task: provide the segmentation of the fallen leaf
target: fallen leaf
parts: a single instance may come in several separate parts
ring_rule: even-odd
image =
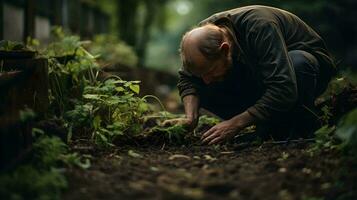
[[[136,158],[142,158],[143,156],[142,155],[137,153],[132,150],[129,150],[128,153],[129,156]]]
[[[288,170],[286,168],[282,167],[283,168],[279,168],[279,172],[284,173]]]
[[[209,161],[214,161],[218,159],[211,157],[213,156],[208,155],[204,155],[204,158]]]
[[[152,171],[156,171],[155,172],[160,170],[156,167],[150,167],[151,172]]]
[[[190,157],[185,155],[180,154],[176,154],[171,156],[170,155],[169,160],[180,159],[192,159]]]

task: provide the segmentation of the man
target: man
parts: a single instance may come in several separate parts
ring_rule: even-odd
[[[183,36],[181,44],[181,57],[183,64],[183,68],[179,73],[178,88],[184,104],[186,118],[173,121],[195,128],[197,124],[199,108],[204,108],[224,119],[224,120],[203,134],[202,139],[204,143],[215,144],[231,138],[244,128],[252,124],[260,125],[270,135],[264,134],[265,139],[270,136],[277,138],[302,137],[302,132],[313,128],[314,115],[313,111],[314,99],[324,91],[331,77],[335,71],[335,65],[322,39],[316,32],[300,19],[291,13],[280,9],[264,6],[247,6],[215,14],[201,22],[198,27],[191,30]],[[302,130],[301,127],[308,127]]]

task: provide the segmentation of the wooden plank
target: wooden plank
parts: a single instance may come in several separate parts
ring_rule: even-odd
[[[21,120],[21,111],[25,110],[25,108],[30,108],[36,113],[39,119],[44,118],[49,104],[48,95],[48,76],[47,59],[21,59],[19,60],[0,60],[3,66],[3,70],[0,74],[0,169],[16,160],[31,146],[32,141],[32,137],[31,133],[33,120]]]
[[[25,5],[24,24],[24,32],[23,41],[26,42],[28,36],[29,37],[34,38],[35,34],[35,0],[27,0],[25,1]]]

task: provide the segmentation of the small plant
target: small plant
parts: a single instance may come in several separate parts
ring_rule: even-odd
[[[198,124],[198,128],[199,127],[204,125],[213,126],[217,124],[222,120],[219,119],[214,117],[210,117],[206,115],[201,115],[203,116],[200,116]]]
[[[325,105],[326,106],[322,107],[321,112],[322,110],[322,116],[320,118],[321,122],[326,125],[327,123],[328,125],[330,120],[332,116],[330,109],[331,110],[329,106]]]
[[[14,171],[10,173],[6,174],[0,174],[0,198],[3,199],[15,200],[18,199],[27,199],[31,200],[42,199],[50,199],[59,200],[60,198],[61,191],[67,187],[67,183],[65,177],[59,170],[55,168],[51,168],[48,170],[41,170],[31,165],[23,165],[18,168]]]
[[[282,152],[281,157],[276,160],[281,162],[287,160],[289,157],[290,156],[289,153],[285,152]]]
[[[1,40],[0,43],[0,51],[29,51],[29,50],[23,43],[15,41]]]
[[[343,117],[338,124],[336,132],[336,135],[342,140],[341,149],[342,149],[344,153],[354,156],[355,160],[357,160],[357,132],[357,109],[354,109]]]
[[[333,126],[325,125],[321,128],[315,132],[316,137],[316,141],[310,150],[311,153],[322,150],[327,149],[334,149],[341,150],[349,155],[356,155],[357,150],[356,145],[357,147],[357,120],[356,122],[357,116],[357,109],[354,109],[343,117],[339,122],[337,126]]]
[[[141,118],[149,109],[144,99],[137,96],[140,90],[139,81],[123,81],[125,80],[111,78],[102,83],[98,82],[97,85],[85,87],[82,100],[77,103],[74,110],[69,111],[65,114],[73,127],[77,127],[86,126],[91,128],[91,138],[100,146],[112,146],[112,142],[115,138],[129,133],[133,135],[140,133],[142,129],[141,122],[142,124]]]
[[[45,135],[43,131],[39,129],[34,129],[33,133],[36,139],[33,146],[30,156],[26,163],[25,163],[11,171],[6,173],[0,173],[0,199],[60,199],[61,191],[67,187],[66,179],[59,168],[61,163],[61,156],[64,156],[67,152],[67,146],[58,138]]]
[[[187,133],[188,133],[186,128],[184,126],[180,125],[172,125],[174,126],[165,127],[155,126],[149,131],[163,134],[164,138],[172,144],[182,144]]]
[[[60,158],[67,166],[74,167],[78,167],[82,169],[88,169],[91,165],[91,163],[87,155],[86,159],[85,157],[83,160],[79,154],[75,152],[76,153],[71,153],[63,155],[62,154]]]
[[[312,154],[316,152],[318,152],[322,150],[328,149],[333,150],[331,149],[336,149],[338,144],[337,138],[335,137],[335,133],[336,127],[334,126],[325,125],[319,129],[315,132],[315,143],[313,144],[311,149],[309,149],[309,152]]]
[[[115,36],[111,35],[105,35],[101,34],[103,35],[98,35],[94,37],[93,41],[89,46],[89,51],[95,55],[99,55],[98,59],[102,62],[106,63],[107,64],[114,64],[119,63],[123,65],[133,67],[137,66],[138,60],[138,58],[135,52],[132,48],[116,38]]]
[[[93,85],[97,82],[96,80],[98,65],[96,62],[96,57],[89,53],[84,47],[84,45],[89,42],[84,41],[80,41],[80,37],[76,36],[65,34],[60,27],[54,27],[52,30],[52,42],[46,48],[41,51],[42,55],[48,58],[49,68],[50,96],[50,102],[52,110],[59,115],[61,115],[73,106],[73,102],[75,98],[80,98],[86,85]]]

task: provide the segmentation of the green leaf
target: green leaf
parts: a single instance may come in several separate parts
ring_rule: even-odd
[[[126,90],[122,87],[117,87],[114,89],[118,92],[122,92]]]
[[[100,141],[104,141],[102,142],[106,143],[108,142],[108,140],[106,136],[102,134],[98,134],[100,139],[102,140]]]
[[[132,84],[128,86],[130,87],[129,88],[134,92],[137,94],[139,94],[140,90],[140,86],[136,84]]]
[[[97,100],[101,100],[101,98],[99,97],[103,96],[107,96],[105,95],[90,94],[84,94],[83,97],[87,99]]]
[[[100,116],[98,114],[93,120],[92,125],[93,123],[93,127],[96,131],[100,126],[101,122],[102,121]]]
[[[354,109],[345,115],[340,121],[338,125],[338,127],[336,131],[336,135],[341,139],[347,143],[353,144],[356,145],[357,143],[357,109]]]
[[[35,136],[40,136],[44,135],[44,131],[42,129],[36,128],[32,128],[32,135]]]
[[[137,153],[132,150],[129,150],[128,153],[129,156],[136,158],[142,158],[143,156],[142,155]]]

